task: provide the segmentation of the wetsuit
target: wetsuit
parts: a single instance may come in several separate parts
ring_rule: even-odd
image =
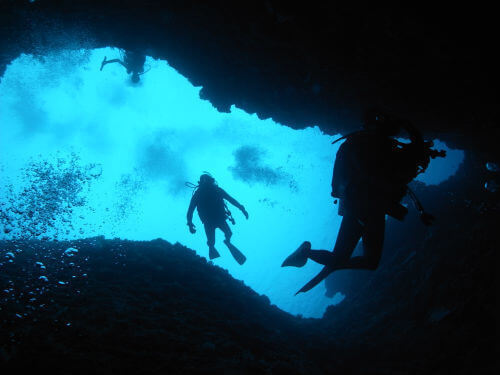
[[[200,218],[200,219],[204,225],[207,238],[207,243],[209,247],[213,247],[215,243],[215,229],[220,228],[224,233],[227,240],[231,239],[232,233],[226,221],[227,217],[224,201],[224,199],[228,201],[241,210],[244,210],[243,206],[221,188],[215,185],[211,185],[209,186],[202,186],[195,192],[192,198],[188,209],[187,216],[188,223],[191,223],[194,210],[196,207]]]
[[[351,268],[376,269],[380,260],[383,247],[385,227],[385,215],[390,212],[396,212],[404,217],[405,208],[399,205],[399,200],[404,196],[405,190],[393,181],[394,167],[393,162],[399,151],[398,142],[391,138],[374,132],[362,132],[348,138],[340,147],[335,162],[332,183],[332,196],[339,199],[339,215],[343,216],[333,253],[325,250],[312,250],[309,258],[321,264],[335,264],[335,269]],[[362,239],[364,255],[350,258],[360,239]]]

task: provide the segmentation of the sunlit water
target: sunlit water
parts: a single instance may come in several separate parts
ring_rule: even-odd
[[[119,57],[118,50],[107,48],[90,51],[66,51],[39,58],[23,55],[9,65],[0,84],[0,184],[3,212],[10,212],[1,218],[4,229],[1,239],[27,237],[69,239],[102,235],[137,240],[147,240],[161,237],[173,243],[180,242],[207,258],[208,252],[203,227],[196,214],[194,221],[198,229],[195,235],[190,234],[186,225],[186,211],[193,191],[185,186],[186,181],[196,183],[202,171],[209,171],[226,191],[245,206],[250,216],[248,222],[236,208],[230,207],[236,220],[233,241],[249,259],[242,267],[237,264],[222,243],[223,235],[218,231],[216,247],[223,256],[213,261],[261,294],[268,295],[272,303],[289,312],[309,317],[320,317],[328,305],[339,301],[340,297],[326,298],[323,283],[306,294],[293,294],[322,267],[311,262],[301,269],[282,269],[279,264],[303,241],[310,240],[315,248],[332,249],[341,220],[329,194],[333,161],[339,144],[331,145],[334,136],[325,135],[316,126],[297,131],[269,120],[261,120],[233,106],[230,113],[219,113],[210,103],[199,98],[200,87],[194,87],[164,61],[147,58],[146,66],[149,70],[137,85],[132,84],[123,67],[112,63],[99,72],[101,59]],[[449,154],[448,163],[433,161],[429,170],[427,183],[438,183],[456,171],[463,154]]]

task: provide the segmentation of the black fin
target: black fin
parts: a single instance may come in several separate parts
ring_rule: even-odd
[[[333,272],[334,270],[333,268],[329,266],[325,266],[318,274],[300,289],[299,291],[295,293],[295,295],[306,292],[312,289],[313,288],[326,278],[329,274]]]

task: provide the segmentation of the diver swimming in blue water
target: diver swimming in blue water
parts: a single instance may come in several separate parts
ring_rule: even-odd
[[[228,248],[235,260],[241,265],[246,261],[245,255],[240,251],[230,242],[232,234],[232,232],[226,220],[230,220],[234,226],[235,221],[224,200],[226,200],[239,209],[248,220],[249,214],[242,205],[225,191],[217,185],[215,180],[208,172],[201,175],[198,185],[189,184],[190,187],[196,188],[191,199],[187,213],[187,224],[191,233],[195,234],[196,228],[192,221],[194,209],[197,208],[200,219],[204,225],[209,251],[209,258],[213,259],[221,256],[215,247],[215,231],[218,227],[224,233],[225,237],[224,243]]]
[[[296,293],[306,292],[318,284],[334,271],[342,269],[359,269],[376,270],[382,255],[385,227],[385,214],[402,221],[409,210],[399,202],[406,194],[410,196],[419,212],[422,222],[426,225],[432,225],[433,216],[426,213],[415,195],[407,186],[417,175],[424,172],[428,166],[431,158],[444,157],[446,152],[432,149],[433,143],[424,141],[421,135],[409,122],[401,120],[375,110],[365,112],[364,129],[350,134],[334,142],[346,139],[337,152],[332,179],[332,197],[339,200],[339,215],[343,217],[335,245],[333,251],[311,249],[311,243],[306,241],[282,263],[282,267],[290,266],[303,267],[309,259],[325,266],[322,271]],[[407,131],[411,143],[402,143],[391,137],[398,135],[402,129]],[[363,255],[352,257],[352,253],[361,238],[363,246]]]
[[[107,60],[107,57],[105,56],[101,64],[100,70],[102,71],[105,65],[112,63],[118,63],[126,68],[127,74],[131,74],[131,81],[134,83],[138,83],[140,79],[140,75],[145,74],[144,66],[146,58],[144,54],[137,51],[127,50],[123,53],[123,60],[119,59],[115,59]]]

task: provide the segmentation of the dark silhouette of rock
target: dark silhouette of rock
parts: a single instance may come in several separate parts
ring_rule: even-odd
[[[108,47],[143,50],[148,56],[165,59],[196,86],[204,86],[200,94],[220,110],[228,111],[233,104],[262,118],[270,118],[297,129],[316,123],[326,134],[346,134],[359,128],[362,110],[373,106],[413,120],[426,139],[436,137],[466,151],[466,159],[458,177],[435,187],[418,186],[417,192],[426,206],[432,206],[437,220],[432,230],[416,225],[417,217],[409,217],[405,224],[394,223],[379,270],[372,275],[345,275],[346,298],[340,305],[329,309],[322,320],[303,320],[284,313],[228,275],[181,246],[162,241],[140,242],[94,239],[71,242],[0,242],[0,364],[1,372],[50,369],[51,373],[117,373],[132,369],[140,373],[314,373],[364,374],[493,373],[496,367],[496,300],[495,253],[498,247],[499,193],[485,191],[484,184],[493,177],[484,164],[499,159],[499,126],[492,81],[494,12],[486,7],[467,4],[442,7],[373,4],[364,8],[349,2],[300,3],[258,2],[216,2],[209,5],[196,1],[81,1],[0,1],[0,79],[8,63],[24,52],[42,56],[51,50]],[[71,257],[61,255],[70,247],[79,251]]]
[[[27,241],[17,242],[0,242],[0,284],[2,292],[0,315],[2,338],[0,346],[0,363],[3,369],[46,369],[53,373],[108,373],[126,372],[207,373],[230,371],[237,373],[266,373],[277,368],[289,368],[298,374],[318,373],[321,367],[308,357],[302,341],[309,331],[312,321],[296,318],[271,305],[267,297],[259,295],[221,269],[179,244],[172,245],[162,240],[143,242],[108,240],[98,237],[85,240],[62,242]]]
[[[493,370],[494,362],[485,361],[494,349],[495,332],[482,330],[494,320],[494,284],[490,284],[493,273],[476,274],[493,268],[492,251],[479,246],[458,265],[450,265],[437,257],[430,246],[404,262],[390,275],[378,272],[364,287],[373,297],[363,299],[362,291],[336,307],[330,308],[323,319],[305,319],[287,314],[218,267],[181,245],[159,240],[144,242],[109,240],[98,237],[70,242],[48,242],[44,241],[0,242],[0,289],[2,293],[0,316],[3,340],[0,346],[0,363],[4,369],[48,369],[52,373],[114,373],[128,371],[151,373],[160,371],[179,374],[220,372],[258,374],[270,373],[312,374],[345,373],[362,374],[371,371],[389,373],[407,372],[424,373],[431,371],[466,373],[473,369]],[[465,277],[469,283],[465,291],[459,285],[446,283],[446,277],[451,273]],[[480,252],[478,268],[469,270],[468,262]],[[459,306],[454,305],[457,293],[467,293]]]
[[[375,107],[392,111],[404,118],[411,118],[426,137],[438,135],[449,144],[463,149],[473,147],[479,151],[496,152],[496,144],[492,138],[498,139],[497,115],[491,78],[493,70],[494,23],[493,12],[484,7],[455,4],[451,6],[434,7],[378,4],[360,6],[347,2],[303,4],[299,6],[272,0],[246,3],[183,1],[163,2],[128,0],[118,2],[110,0],[62,3],[58,0],[45,0],[33,2],[4,1],[0,6],[0,39],[3,43],[0,58],[0,76],[7,64],[21,53],[41,54],[52,49],[67,48],[95,48],[112,46],[127,50],[140,49],[152,57],[165,59],[196,86],[202,86],[201,95],[221,111],[228,111],[233,104],[251,113],[297,128],[316,124],[329,134],[345,134],[358,128],[362,111],[366,108]]]

